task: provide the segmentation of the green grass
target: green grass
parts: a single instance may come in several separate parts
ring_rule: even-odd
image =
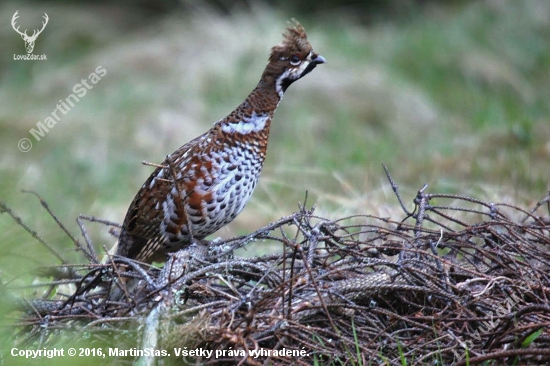
[[[312,46],[329,61],[289,89],[274,119],[267,160],[262,178],[250,204],[234,223],[216,234],[224,237],[247,232],[296,209],[307,189],[310,204],[316,203],[320,213],[332,217],[356,212],[400,216],[396,200],[389,192],[380,163],[386,163],[409,203],[418,188],[427,182],[432,190],[469,194],[488,200],[527,203],[540,199],[549,188],[550,134],[550,50],[547,37],[550,29],[550,3],[543,0],[508,1],[470,2],[459,5],[424,7],[406,17],[381,19],[367,25],[357,25],[336,11],[327,16],[298,17],[306,27]],[[121,222],[129,203],[152,169],[140,165],[142,160],[157,162],[231,111],[254,87],[264,67],[271,46],[280,42],[280,34],[290,15],[259,8],[253,13],[239,12],[224,17],[199,10],[194,13],[173,15],[147,22],[144,16],[128,10],[111,19],[99,8],[49,4],[50,24],[36,42],[35,54],[48,54],[48,62],[11,61],[11,53],[23,54],[23,41],[7,26],[0,30],[3,47],[0,95],[0,197],[49,242],[63,250],[63,255],[74,262],[80,256],[33,196],[20,193],[21,189],[34,190],[44,197],[73,234],[79,233],[74,219],[81,213]],[[3,282],[24,283],[33,279],[26,273],[39,264],[56,264],[53,257],[4,213],[0,217],[0,270]],[[43,121],[80,80],[86,77],[100,64],[108,73],[52,130],[27,153],[19,152],[17,144],[39,120]],[[89,224],[90,231],[98,249],[115,243],[102,226]],[[1,4],[1,14],[34,14],[32,8]],[[251,247],[249,253],[263,250]]]

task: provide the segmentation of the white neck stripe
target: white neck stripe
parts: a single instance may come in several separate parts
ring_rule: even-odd
[[[264,129],[269,118],[269,114],[264,114],[258,115],[254,112],[250,118],[245,120],[240,121],[236,123],[224,123],[221,128],[223,132],[228,133],[232,133],[247,134],[255,132],[259,132]]]

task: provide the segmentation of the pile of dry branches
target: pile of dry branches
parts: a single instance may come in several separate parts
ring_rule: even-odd
[[[426,186],[414,197],[414,211],[408,211],[395,185],[387,175],[404,212],[403,219],[396,220],[368,215],[360,215],[333,220],[316,216],[313,209],[301,207],[299,211],[248,235],[227,240],[195,244],[171,257],[162,269],[144,267],[127,259],[111,257],[102,264],[96,259],[91,243],[80,246],[91,262],[87,265],[55,267],[56,281],[49,282],[48,296],[57,290],[56,300],[35,299],[27,302],[29,309],[19,324],[27,342],[51,342],[50,335],[76,327],[98,337],[132,329],[141,341],[131,347],[163,349],[184,348],[214,351],[211,357],[182,357],[191,364],[293,365],[328,364],[401,364],[402,360],[412,364],[477,364],[489,360],[499,364],[550,363],[550,242],[549,195],[529,211],[503,203],[491,203],[455,195],[426,193]],[[280,242],[280,253],[260,257],[238,258],[232,252],[255,241]],[[71,293],[63,295],[60,286],[72,285]]]

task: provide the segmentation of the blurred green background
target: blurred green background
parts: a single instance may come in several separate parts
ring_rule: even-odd
[[[82,261],[81,256],[33,196],[20,192],[24,189],[37,191],[73,234],[77,235],[76,215],[85,213],[121,223],[130,202],[152,170],[140,161],[160,162],[169,153],[201,133],[236,107],[257,84],[272,46],[279,42],[287,21],[294,16],[305,26],[312,46],[329,61],[289,89],[274,118],[266,164],[254,196],[243,213],[230,225],[215,235],[225,237],[248,232],[295,210],[308,191],[308,203],[317,205],[319,214],[334,218],[353,213],[364,213],[403,217],[380,165],[385,162],[409,204],[424,182],[431,191],[467,194],[481,199],[530,205],[542,198],[550,187],[550,1],[540,0],[328,2],[324,1],[271,2],[255,3],[220,1],[63,2],[4,2],[0,5],[2,54],[0,58],[0,198],[70,261]],[[38,265],[58,264],[53,256],[4,213],[0,215],[0,280],[11,285],[30,280],[24,274]],[[74,86],[101,65],[108,73],[38,142],[28,132],[52,113],[59,100],[69,97]],[[50,22],[37,40],[33,54],[47,54],[47,61],[14,61],[13,54],[25,54],[24,43],[9,25],[17,9],[21,28],[38,28],[46,11]],[[98,251],[115,243],[103,225],[87,225]],[[28,137],[34,145],[29,152],[20,152],[17,141]]]

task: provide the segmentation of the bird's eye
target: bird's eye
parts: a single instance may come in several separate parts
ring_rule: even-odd
[[[289,60],[292,66],[293,65],[295,66],[301,63],[301,59],[296,55],[293,55]]]

